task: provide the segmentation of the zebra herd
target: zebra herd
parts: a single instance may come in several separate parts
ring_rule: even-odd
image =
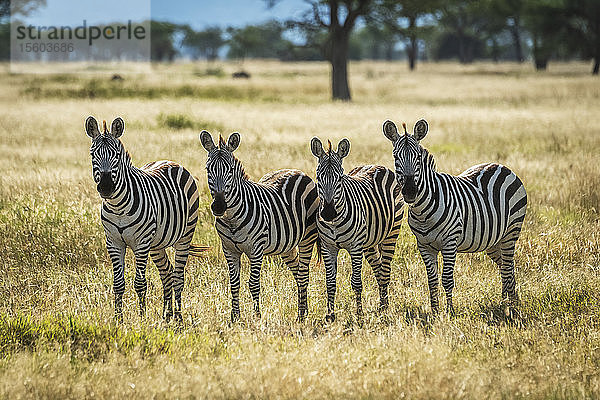
[[[361,277],[363,255],[371,266],[379,288],[381,311],[387,308],[391,264],[403,216],[404,203],[408,204],[408,224],[417,240],[417,246],[426,268],[432,313],[438,313],[438,253],[442,253],[442,279],[448,313],[453,314],[452,292],[454,285],[453,271],[457,252],[486,252],[499,267],[502,281],[502,299],[507,301],[507,313],[517,305],[514,259],[515,244],[519,236],[526,211],[527,195],[521,180],[505,166],[492,163],[477,165],[456,176],[436,172],[434,157],[420,143],[429,130],[426,120],[417,121],[412,134],[399,132],[395,124],[388,120],[383,123],[383,133],[393,144],[395,171],[376,165],[359,166],[345,173],[341,162],[350,152],[350,141],[343,139],[334,151],[329,141],[326,150],[318,138],[311,139],[310,148],[317,160],[316,183],[302,171],[289,169],[269,173],[256,182],[251,181],[234,153],[242,139],[237,132],[215,143],[208,131],[201,131],[200,141],[207,153],[206,170],[216,228],[228,266],[232,299],[231,320],[240,318],[239,300],[241,257],[244,253],[250,260],[249,287],[256,315],[260,317],[260,271],[264,256],[280,256],[291,271],[297,284],[299,322],[306,319],[309,266],[315,245],[326,266],[327,322],[335,321],[337,259],[340,249],[347,249],[351,260],[351,286],[355,294],[357,319],[362,318]],[[199,195],[194,177],[183,167],[171,161],[157,161],[136,169],[119,138],[125,129],[123,119],[115,118],[109,132],[105,121],[101,132],[95,119],[89,116],[85,123],[86,134],[92,138],[91,153],[93,177],[102,200],[101,220],[106,234],[106,246],[113,265],[115,306],[115,318],[121,322],[126,247],[133,249],[136,266],[134,286],[139,298],[140,316],[145,314],[146,281],[145,272],[149,255],[158,267],[163,287],[163,318],[181,320],[181,297],[184,281],[184,269],[189,255],[198,256],[208,248],[191,244],[198,218]],[[173,266],[164,250],[169,247],[176,249]]]

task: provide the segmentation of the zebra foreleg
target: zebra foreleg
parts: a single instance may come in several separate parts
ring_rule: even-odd
[[[113,265],[113,281],[114,303],[115,320],[119,323],[123,323],[122,309],[123,311],[123,296],[125,288],[124,276],[125,260],[126,247],[116,245],[107,240],[107,249]]]
[[[442,283],[446,296],[446,302],[447,312],[450,316],[455,314],[453,305],[452,296],[453,289],[455,284],[453,275],[456,258],[457,249],[456,240],[453,239],[446,243],[445,244],[442,250],[443,265],[442,278]]]
[[[335,301],[336,287],[337,265],[337,258],[339,250],[332,246],[328,246],[324,245],[322,249],[322,254],[325,265],[326,273],[327,306],[326,322],[331,323],[335,321]]]
[[[232,297],[231,321],[234,322],[238,321],[240,317],[239,295],[240,285],[240,262],[241,254],[229,251],[223,247],[223,251],[228,264],[230,285]]]
[[[147,290],[146,269],[149,251],[149,247],[146,246],[139,248],[134,252],[136,265],[136,272],[134,282],[134,287],[139,299],[140,317],[144,317],[146,314],[146,296]]]
[[[353,249],[350,253],[352,267],[351,280],[351,284],[352,288],[355,293],[356,303],[356,309],[357,317],[359,324],[362,323],[363,312],[362,305],[362,279],[361,275],[363,252],[361,247],[357,249]]]
[[[438,259],[437,261],[438,251],[428,246],[424,245],[418,244],[418,248],[426,268],[430,296],[431,310],[434,315],[439,312],[438,285]]]
[[[165,250],[163,249],[150,251],[150,255],[155,264],[158,268],[163,288],[163,310],[162,315],[166,322],[169,322],[173,314],[172,297],[173,291],[172,268]]]
[[[250,261],[250,267],[249,288],[253,301],[255,314],[257,318],[261,319],[260,306],[260,275],[262,264],[263,258],[263,254],[262,250],[258,250],[249,257]]]

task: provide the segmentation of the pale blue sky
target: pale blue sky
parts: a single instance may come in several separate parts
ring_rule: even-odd
[[[263,22],[274,18],[281,20],[301,16],[307,9],[307,3],[303,0],[280,0],[273,8],[268,8],[266,1],[260,0],[153,0],[47,0],[47,7],[41,8],[25,20],[34,25],[67,25],[80,24],[84,17],[89,24],[97,24],[131,19],[136,20],[145,19],[151,13],[152,18],[158,20],[166,20],[178,23],[186,23],[197,29],[217,25],[222,27],[233,26],[241,26]]]

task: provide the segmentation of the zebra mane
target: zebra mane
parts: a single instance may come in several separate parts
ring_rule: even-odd
[[[430,154],[428,150],[425,148],[421,146],[422,152],[422,158],[424,161],[424,165],[429,169],[435,172],[436,170],[436,165],[435,160],[432,154]]]
[[[223,139],[222,135],[219,135],[219,142],[218,147],[221,149],[225,148],[226,144],[226,142],[224,138]]]
[[[249,180],[249,178],[247,174],[243,165],[239,159],[232,153],[232,156],[234,165],[239,166],[239,167],[241,174],[242,179],[247,180]]]

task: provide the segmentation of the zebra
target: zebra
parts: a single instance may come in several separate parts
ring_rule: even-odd
[[[189,254],[198,255],[207,248],[191,245],[198,216],[198,192],[195,180],[185,168],[171,161],[155,161],[138,168],[132,165],[130,156],[119,139],[124,132],[124,121],[119,117],[112,121],[110,133],[104,120],[102,134],[95,118],[91,116],[85,120],[85,129],[92,142],[90,150],[93,176],[99,194],[102,199],[101,221],[105,231],[107,249],[113,266],[113,280],[115,319],[122,323],[123,294],[125,289],[124,273],[126,247],[132,248],[135,258],[136,270],[134,284],[139,300],[140,316],[144,317],[146,310],[146,267],[149,254],[158,268],[163,288],[163,316],[168,323],[174,313],[175,321],[182,321],[181,310],[181,295],[184,283],[184,270]],[[171,245],[175,250],[175,262],[173,267],[165,251]],[[173,293],[175,299],[174,306],[172,301]]]
[[[299,170],[285,169],[266,174],[257,182],[251,181],[245,172],[242,164],[232,153],[238,148],[241,138],[239,133],[235,132],[230,135],[226,142],[221,136],[216,146],[209,132],[203,130],[200,134],[200,142],[208,154],[206,166],[209,188],[213,201],[211,205],[212,212],[215,217],[215,227],[222,243],[222,249],[228,265],[232,300],[231,320],[235,323],[240,317],[239,295],[240,285],[240,260],[243,253],[250,259],[249,287],[252,297],[256,316],[260,319],[260,273],[263,257],[280,255],[294,276],[298,291],[298,321],[304,321],[307,314],[307,290],[309,279],[309,265],[315,243],[317,239],[316,212],[319,202],[315,185],[312,179]]]
[[[412,135],[407,133],[404,123],[404,134],[400,135],[395,124],[388,119],[383,125],[383,133],[393,144],[393,152],[397,180],[402,189],[403,197],[408,206],[408,223],[417,240],[417,246],[426,268],[430,295],[431,308],[434,314],[438,314],[438,253],[441,252],[443,261],[442,284],[446,294],[447,312],[453,315],[452,293],[454,286],[453,271],[457,253],[485,251],[499,267],[502,281],[502,298],[508,300],[505,312],[509,315],[511,306],[518,302],[514,269],[515,244],[519,236],[526,212],[527,198],[525,187],[517,175],[505,166],[494,163],[486,163],[473,166],[457,176],[437,172],[433,156],[419,143],[428,133],[428,123],[422,119],[415,124]]]
[[[315,137],[311,140],[311,151],[318,160],[316,175],[318,193],[321,200],[317,222],[319,237],[322,243],[322,253],[326,271],[327,306],[326,322],[335,322],[334,304],[336,291],[337,259],[339,249],[345,249],[350,253],[352,267],[351,284],[356,296],[357,317],[360,323],[362,316],[362,303],[361,299],[362,287],[361,274],[363,253],[371,266],[377,281],[380,295],[380,311],[386,310],[388,303],[388,287],[390,279],[390,266],[403,216],[403,201],[393,171],[379,165],[368,165],[356,167],[346,175],[342,166],[342,160],[349,154],[350,142],[344,138],[339,142],[337,151],[333,151],[330,142],[326,152],[319,138]]]

